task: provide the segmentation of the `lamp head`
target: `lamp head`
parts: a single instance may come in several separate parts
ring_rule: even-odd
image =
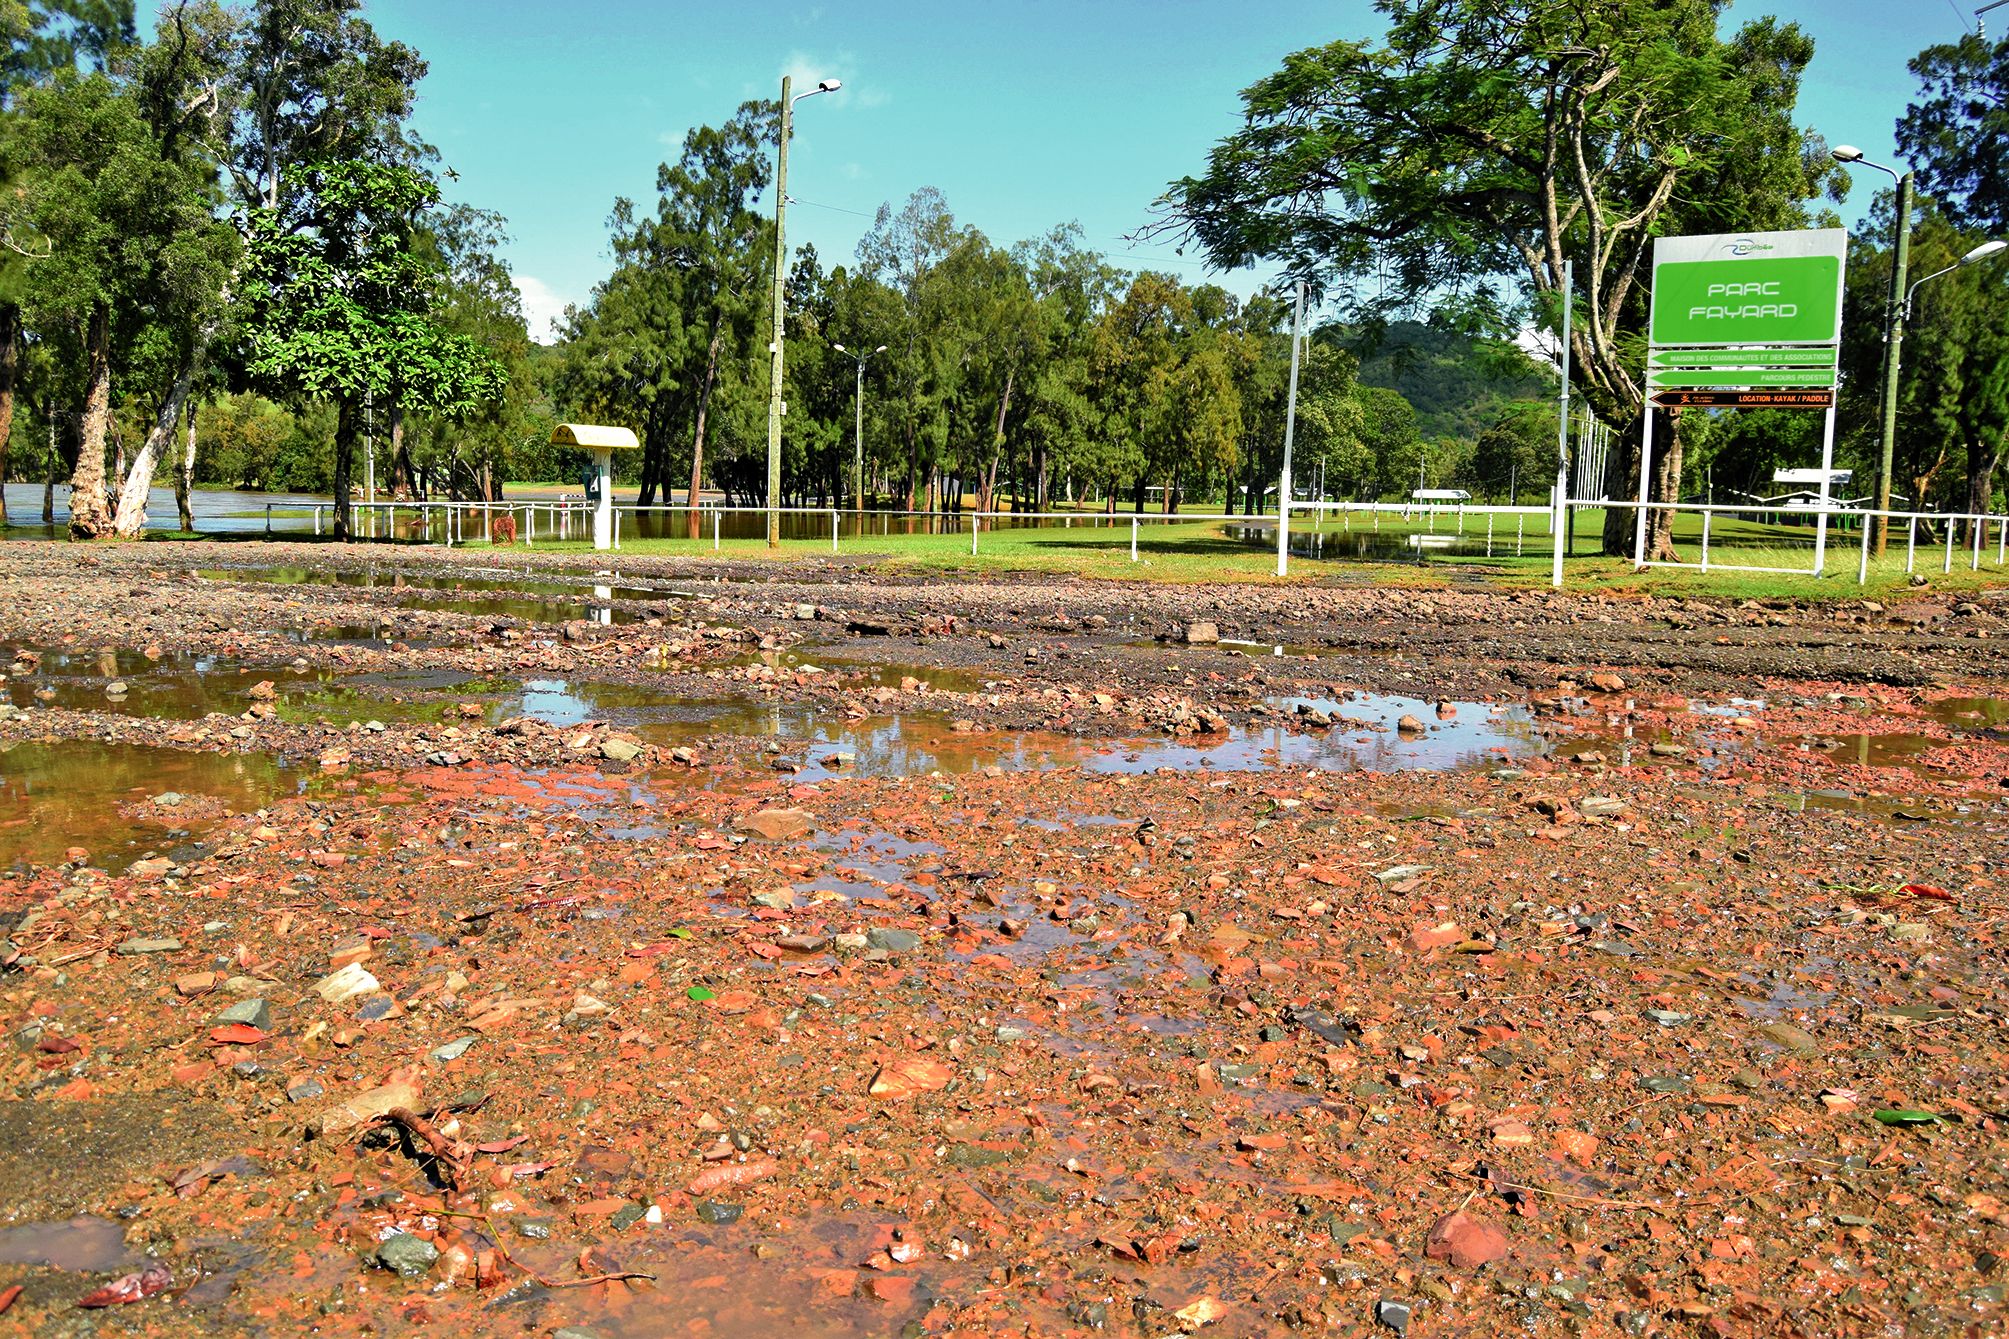
[[[1839,162],[1852,163],[1861,161],[1864,157],[1863,151],[1855,146],[1845,144],[1833,147],[1830,152],[1832,158]]]
[[[1965,254],[1958,263],[1963,266],[1969,265],[1991,257],[2009,248],[2009,241],[1994,239],[1982,243]]]
[[[819,81],[816,92],[835,92],[841,88],[841,80],[834,78],[829,78]]]
[[[834,343],[832,346],[834,350],[844,354],[849,352],[844,344],[840,343]]]
[[[887,351],[888,346],[881,345],[874,349],[875,354]],[[2001,243],[1994,244],[1999,247]]]

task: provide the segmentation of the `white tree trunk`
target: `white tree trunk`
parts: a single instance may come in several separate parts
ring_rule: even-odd
[[[145,526],[147,503],[157,463],[169,449],[195,375],[195,359],[185,362],[127,472],[119,495],[113,526],[114,533],[121,538],[135,538]]]

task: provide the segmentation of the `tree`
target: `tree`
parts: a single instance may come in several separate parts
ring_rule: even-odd
[[[1719,37],[1726,0],[1616,0],[1594,5],[1560,5],[1541,0],[1379,0],[1391,23],[1384,43],[1336,42],[1289,56],[1282,69],[1243,92],[1247,124],[1213,148],[1205,174],[1172,183],[1164,229],[1191,233],[1222,268],[1274,260],[1332,293],[1348,320],[1369,324],[1428,310],[1464,327],[1507,338],[1527,323],[1557,325],[1564,261],[1574,262],[1577,303],[1572,338],[1580,394],[1626,443],[1635,442],[1643,405],[1643,284],[1653,236],[1679,230],[1759,229],[1796,223],[1832,167],[1792,123],[1793,104],[1812,44],[1796,27],[1765,18]],[[1679,471],[1678,417],[1663,413],[1658,458]],[[1607,552],[1625,551],[1629,519],[1615,508],[1605,536]],[[1665,476],[1653,496],[1669,497]]]
[[[1554,404],[1537,401],[1523,401],[1510,405],[1474,442],[1472,466],[1473,477],[1488,498],[1505,495],[1510,504],[1517,501],[1513,491],[1522,485],[1552,476],[1557,452],[1557,409]]]
[[[464,421],[503,394],[506,373],[496,359],[471,338],[447,332],[430,319],[441,277],[416,254],[412,238],[420,215],[438,202],[437,184],[415,167],[359,160],[298,164],[292,176],[296,184],[277,207],[253,211],[244,280],[249,372],[283,394],[333,401],[337,412],[334,471],[336,537],[350,537],[349,498],[359,415],[366,398],[387,401],[393,396],[416,411]]]
[[[18,157],[24,134],[17,100],[25,90],[61,71],[74,71],[81,66],[101,69],[110,50],[133,39],[135,10],[131,0],[0,0],[0,201],[24,202],[27,164]],[[25,223],[7,203],[0,203],[0,528],[8,523],[4,486],[10,472],[10,449],[21,366],[22,317],[21,296],[26,261],[37,253],[15,234]]]
[[[1922,82],[1921,99],[1909,105],[1896,130],[1899,151],[1914,165],[1922,192],[1936,198],[1954,225],[1999,234],[2009,223],[2009,167],[2000,148],[2009,130],[2009,38],[1992,42],[1968,33],[1958,43],[1929,46],[1910,62],[1910,70]]]
[[[25,156],[31,165],[20,217],[42,251],[30,269],[28,302],[40,321],[64,323],[80,334],[86,372],[78,414],[79,434],[70,505],[72,535],[92,539],[112,532],[114,519],[106,494],[105,450],[112,405],[114,345],[150,313],[182,325],[213,303],[229,264],[234,238],[210,211],[210,168],[191,150],[185,128],[152,119],[162,108],[106,73],[64,76],[23,96]],[[169,431],[178,419],[181,401],[171,389],[172,414],[164,413]],[[150,433],[145,451],[157,452],[162,441]]]

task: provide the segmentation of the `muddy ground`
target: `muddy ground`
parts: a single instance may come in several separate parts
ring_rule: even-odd
[[[1377,587],[1141,586],[988,576],[892,577],[866,566],[338,551],[322,545],[0,546],[0,991],[9,1033],[0,1131],[0,1325],[40,1334],[502,1333],[580,1335],[1276,1334],[1999,1334],[2005,1312],[2004,832],[2009,830],[2009,687],[1997,660],[2009,599],[1765,605]]]

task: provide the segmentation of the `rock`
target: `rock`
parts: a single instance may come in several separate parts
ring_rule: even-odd
[[[261,680],[253,685],[248,691],[247,696],[254,700],[270,701],[277,697],[277,691],[273,682],[269,680]]]
[[[1441,720],[1455,719],[1457,712],[1456,704],[1451,702],[1441,702],[1436,705],[1435,714]]]
[[[1377,1300],[1375,1307],[1375,1318],[1377,1322],[1394,1330],[1398,1335],[1405,1334],[1411,1322],[1413,1311],[1412,1304],[1406,1301],[1384,1298]]]
[[[1618,674],[1607,672],[1593,673],[1589,678],[1590,685],[1599,692],[1616,693],[1624,691],[1627,685],[1626,680]]]
[[[919,948],[921,941],[919,935],[912,931],[898,928],[874,927],[867,931],[866,940],[870,948],[892,952],[910,952]]]
[[[315,1100],[325,1095],[325,1087],[317,1080],[310,1077],[293,1082],[285,1091],[288,1102],[297,1103]]]
[[[1425,725],[1420,719],[1412,715],[1405,714],[1397,722],[1397,730],[1403,734],[1421,734],[1425,729]]]
[[[696,1208],[696,1213],[699,1219],[707,1224],[721,1226],[737,1222],[743,1214],[743,1206],[714,1200],[700,1201]]]
[[[467,1052],[477,1039],[475,1036],[469,1035],[441,1045],[433,1049],[429,1054],[432,1060],[443,1063],[458,1059]]]
[[[359,1127],[382,1117],[396,1108],[418,1108],[420,1097],[416,1084],[408,1080],[400,1079],[347,1097],[318,1113],[305,1126],[309,1138],[335,1134]]]
[[[643,751],[643,745],[620,736],[610,736],[599,744],[599,755],[605,759],[618,762],[629,762],[640,756]]]
[[[1775,1020],[1756,1029],[1761,1036],[1789,1050],[1802,1053],[1813,1053],[1819,1051],[1819,1044],[1812,1035],[1792,1024]]]
[[[179,792],[170,791],[154,796],[152,801],[155,805],[165,807],[176,807],[184,803],[185,797]]]
[[[1506,1235],[1499,1226],[1480,1216],[1459,1211],[1445,1215],[1433,1224],[1426,1239],[1426,1254],[1429,1258],[1448,1262],[1457,1269],[1475,1269],[1505,1257],[1508,1248]]]
[[[799,809],[766,809],[735,819],[735,827],[771,841],[789,840],[807,835],[814,830],[815,822],[813,816]]]
[[[786,889],[756,891],[751,899],[756,905],[775,910],[791,910],[795,905],[795,893]]]
[[[179,951],[184,947],[181,940],[173,938],[135,938],[123,942],[116,947],[116,953],[122,956],[136,956]]]
[[[1210,645],[1219,643],[1219,633],[1216,623],[1209,621],[1194,621],[1188,623],[1183,630],[1183,639],[1187,645]]]
[[[1418,926],[1408,937],[1406,942],[1413,951],[1423,952],[1460,943],[1465,937],[1464,931],[1454,922],[1447,921],[1434,926]]]
[[[351,962],[316,983],[312,990],[331,1004],[342,1004],[363,996],[380,992],[381,986],[377,979],[358,963]]]
[[[389,1237],[380,1244],[374,1254],[374,1260],[377,1265],[407,1278],[416,1278],[428,1273],[439,1256],[439,1252],[432,1242],[408,1233],[399,1232]]]
[[[246,1024],[264,1031],[270,1031],[272,1024],[271,1012],[267,1000],[254,997],[238,1001],[219,1013],[214,1020],[216,1025]]]
[[[1578,808],[1583,814],[1593,817],[1615,817],[1625,812],[1628,807],[1627,801],[1619,798],[1604,796],[1588,796],[1578,801]]]

